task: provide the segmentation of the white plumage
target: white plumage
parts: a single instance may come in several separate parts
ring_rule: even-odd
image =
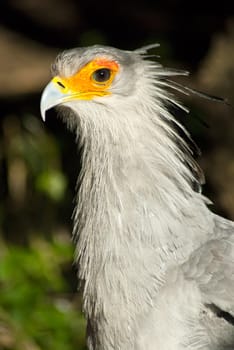
[[[165,69],[159,64],[146,59],[146,49],[124,51],[108,47],[94,46],[93,47],[73,49],[59,55],[53,67],[54,78],[44,91],[41,103],[42,117],[47,109],[60,105],[62,117],[75,132],[77,141],[82,149],[82,169],[78,180],[79,188],[74,216],[74,228],[73,235],[76,246],[76,260],[78,267],[78,274],[82,287],[84,311],[88,321],[87,341],[89,350],[201,350],[234,350],[234,223],[212,213],[207,206],[208,200],[201,194],[202,174],[194,160],[188,147],[176,130],[179,125],[167,108],[170,103],[180,105],[168,91],[167,86],[179,90],[167,77],[187,73]],[[96,81],[96,72],[102,69],[102,79],[110,73],[113,80]],[[92,64],[103,64],[92,72]],[[115,73],[110,61],[118,67]]]

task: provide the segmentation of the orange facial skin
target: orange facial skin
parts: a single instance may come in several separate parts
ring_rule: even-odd
[[[119,70],[119,64],[115,61],[109,60],[106,58],[97,58],[86,65],[77,72],[77,73],[70,77],[65,77],[55,76],[52,80],[60,91],[65,94],[70,94],[69,101],[70,97],[79,99],[88,100],[94,98],[92,97],[109,95],[111,92],[107,90],[110,86],[116,74]],[[110,72],[110,76],[107,80],[103,82],[99,82],[94,79],[93,73],[101,69],[108,69]]]

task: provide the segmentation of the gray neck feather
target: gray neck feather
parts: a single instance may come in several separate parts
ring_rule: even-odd
[[[200,216],[200,232],[205,235],[205,227],[212,227],[206,223],[210,216],[203,213],[207,211],[204,196],[194,191],[191,184],[196,180],[195,173],[187,167],[188,162],[195,167],[185,150],[186,146],[170,125],[171,116],[158,100],[156,104],[151,96],[143,105],[137,95],[138,109],[126,108],[124,114],[119,116],[118,107],[112,109],[111,114],[102,106],[96,108],[96,116],[92,115],[92,119],[81,115],[78,136],[82,135],[81,143],[83,147],[82,168],[79,180],[80,184],[74,216],[74,238],[77,243],[76,257],[79,277],[82,282],[84,304],[84,308],[88,321],[88,341],[90,349],[118,349],[125,350],[134,349],[134,338],[141,318],[152,306],[163,283],[166,271],[175,260],[183,262],[191,251],[196,248],[197,242],[201,243],[206,238],[197,239],[196,228],[193,224],[194,216]],[[157,89],[157,96],[162,91]]]

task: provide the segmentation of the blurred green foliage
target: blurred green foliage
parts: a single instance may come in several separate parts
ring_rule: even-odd
[[[84,343],[85,323],[80,311],[80,307],[73,295],[69,292],[70,288],[63,275],[65,266],[71,264],[72,256],[72,248],[70,243],[65,238],[59,240],[47,242],[41,239],[34,239],[27,248],[1,243],[0,283],[0,348],[19,350],[28,349],[63,350],[76,349],[85,349]]]
[[[18,116],[9,114],[2,119],[2,124],[0,144],[1,179],[0,236],[0,349],[13,350],[62,350],[85,349],[85,321],[81,311],[81,301],[76,287],[78,283],[75,273],[72,269],[73,259],[73,247],[70,236],[71,226],[71,211],[67,201],[72,203],[67,176],[63,172],[63,163],[61,145],[58,139],[40,119],[31,114],[24,113]]]

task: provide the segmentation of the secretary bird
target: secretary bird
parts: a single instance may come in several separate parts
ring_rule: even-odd
[[[74,225],[73,236],[76,247],[75,259],[83,295],[83,307],[87,320],[87,346],[91,350],[234,350],[234,223],[214,214],[208,207],[209,200],[201,194],[203,175],[193,157],[190,149],[179,130],[186,132],[171,113],[170,105],[175,105],[184,108],[167,88],[179,90],[185,93],[191,91],[170,79],[174,76],[188,73],[166,68],[148,57],[146,47],[133,51],[125,51],[110,47],[96,45],[90,47],[73,49],[60,53],[52,67],[53,79],[44,90],[41,101],[41,113],[44,120],[47,109],[57,106],[64,121],[74,132],[82,154],[82,167],[78,180],[78,191],[74,213]]]

